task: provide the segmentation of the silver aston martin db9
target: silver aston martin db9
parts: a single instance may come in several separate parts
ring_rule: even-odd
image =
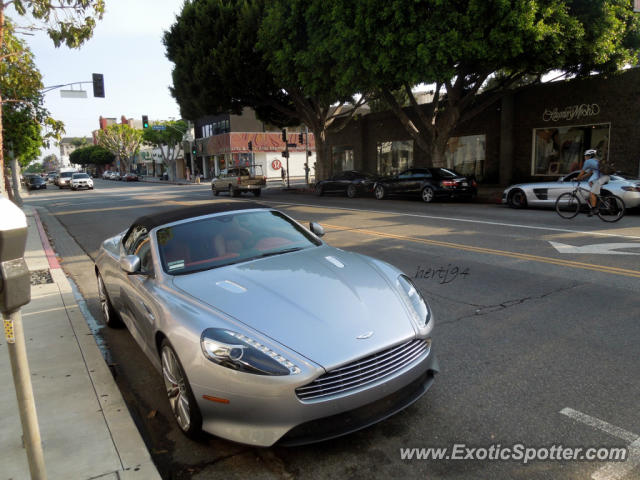
[[[185,208],[137,218],[128,230],[103,242],[96,260],[95,268],[104,320],[111,327],[123,322],[157,369],[162,372],[171,409],[181,430],[192,437],[202,430],[223,438],[252,445],[301,444],[328,439],[366,427],[407,407],[427,392],[439,367],[432,348],[433,312],[417,288],[401,271],[382,261],[328,246],[318,238],[324,234],[322,227],[312,222],[309,230],[277,210],[249,202],[228,202]]]

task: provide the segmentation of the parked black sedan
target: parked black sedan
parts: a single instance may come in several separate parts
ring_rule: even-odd
[[[329,179],[317,182],[315,186],[315,190],[318,195],[323,195],[326,193],[340,193],[345,194],[350,198],[360,195],[373,193],[373,188],[376,180],[375,176],[365,173],[353,170],[339,172]]]
[[[437,198],[456,198],[473,199],[477,193],[476,182],[463,176],[452,170],[444,168],[412,168],[395,175],[379,179],[374,186],[375,197],[380,200],[392,195],[420,195],[423,201],[430,202]]]
[[[28,190],[46,189],[47,187],[46,180],[41,177],[42,176],[36,175],[38,176],[32,176],[28,178],[27,182],[27,186]]]

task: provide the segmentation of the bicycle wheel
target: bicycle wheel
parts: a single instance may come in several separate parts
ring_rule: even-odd
[[[615,222],[619,220],[624,216],[625,210],[625,206],[624,201],[620,197],[613,195],[608,195],[603,197],[599,197],[598,208],[598,215],[603,221],[610,222]]]
[[[568,219],[574,218],[579,212],[580,208],[580,199],[573,193],[567,192],[560,195],[557,199],[555,205],[556,212],[563,218]]]

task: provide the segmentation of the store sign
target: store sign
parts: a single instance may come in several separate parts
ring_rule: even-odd
[[[563,120],[566,121],[588,117],[596,116],[600,113],[600,109],[599,105],[594,103],[595,104],[585,104],[568,106],[561,110],[560,111],[557,107],[552,110],[546,109],[543,115],[543,120],[546,122],[552,121],[554,122]]]

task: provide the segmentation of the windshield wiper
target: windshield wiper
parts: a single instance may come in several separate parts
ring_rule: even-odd
[[[302,250],[302,247],[294,247],[286,249],[272,252],[265,253],[253,258],[263,258],[276,255],[288,253],[296,251]]]

